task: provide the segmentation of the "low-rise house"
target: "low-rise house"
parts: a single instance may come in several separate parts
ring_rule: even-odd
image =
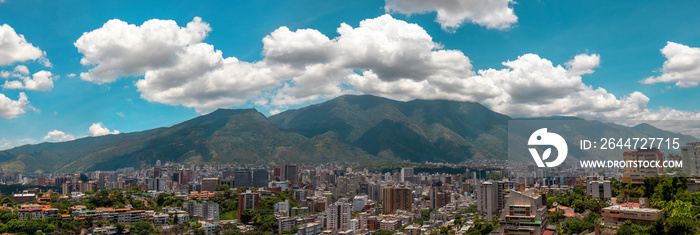
[[[651,225],[655,221],[664,216],[663,211],[658,209],[652,208],[643,208],[631,206],[618,205],[607,207],[602,209],[602,216],[603,216],[605,225],[612,226],[619,226],[623,224],[628,220],[635,224],[647,226]]]

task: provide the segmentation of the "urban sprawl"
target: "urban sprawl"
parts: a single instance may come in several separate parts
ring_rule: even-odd
[[[0,232],[30,234],[257,234],[341,235],[358,234],[394,235],[530,234],[697,234],[700,210],[699,174],[700,164],[700,141],[683,145],[681,154],[667,154],[657,149],[642,149],[623,151],[623,161],[662,161],[670,159],[683,160],[683,169],[646,168],[640,166],[620,168],[584,168],[571,163],[552,168],[537,168],[534,163],[496,160],[474,160],[458,164],[398,162],[406,166],[377,167],[371,170],[347,163],[322,164],[316,165],[284,164],[273,166],[213,165],[202,166],[156,161],[149,167],[139,170],[132,168],[71,174],[52,173],[42,174],[0,173],[2,204],[0,211]]]

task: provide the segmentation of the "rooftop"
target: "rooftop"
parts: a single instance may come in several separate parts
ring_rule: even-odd
[[[604,208],[602,209],[605,210],[614,210],[621,211],[638,212],[642,212],[659,213],[663,211],[658,209],[652,208],[645,208],[635,207],[625,206],[615,205],[617,206],[612,206]]]

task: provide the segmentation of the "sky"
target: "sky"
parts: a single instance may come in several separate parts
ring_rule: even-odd
[[[139,131],[176,124],[220,108],[254,108],[267,116],[321,102],[346,94],[370,94],[403,101],[418,99],[441,99],[478,102],[495,111],[514,117],[532,117],[562,115],[624,123],[634,120],[692,120],[685,126],[671,125],[664,128],[700,137],[700,104],[700,29],[700,3],[696,1],[525,1],[487,0],[262,1],[78,1],[0,0],[0,150],[27,144],[68,141],[78,138]]]

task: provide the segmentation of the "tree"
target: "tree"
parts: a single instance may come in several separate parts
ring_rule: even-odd
[[[440,230],[440,234],[447,235],[449,231],[449,228],[446,226],[442,226],[438,229]]]
[[[548,215],[547,215],[549,223],[552,224],[558,223],[558,221],[565,218],[563,215],[563,211],[560,210],[553,213],[548,213]]]
[[[466,234],[471,235],[484,235],[489,234],[494,230],[498,228],[499,224],[497,218],[493,217],[495,218],[490,222],[485,221],[477,216],[474,216],[473,220],[474,222],[474,226],[468,229]]]
[[[224,191],[230,188],[229,185],[223,184],[219,184],[221,185],[217,185],[215,191]]]
[[[239,219],[241,223],[246,224],[250,223],[256,215],[258,215],[256,211],[254,210],[248,209],[244,209],[241,214],[241,218],[237,218]]]
[[[460,213],[464,213],[462,214],[469,213],[476,213],[478,210],[477,205],[472,205],[467,208],[461,210]]]
[[[146,235],[157,234],[156,230],[155,229],[151,223],[145,220],[141,220],[141,221],[136,222],[131,225],[131,231],[130,229],[131,234]]]
[[[0,202],[1,204],[5,204],[9,205],[13,204],[13,198],[8,196],[8,197],[1,198],[3,199]]]
[[[463,222],[463,221],[460,214],[456,214],[458,215],[455,215],[454,223],[457,225],[461,225]]]
[[[577,218],[568,218],[562,223],[562,227],[567,234],[577,234],[593,228],[594,224],[585,221]]]

